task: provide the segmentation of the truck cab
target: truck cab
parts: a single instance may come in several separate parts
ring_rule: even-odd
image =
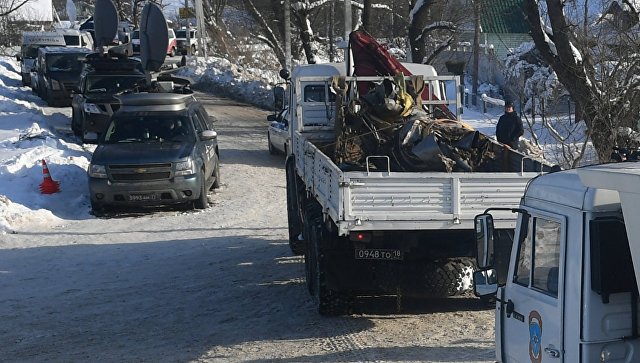
[[[527,188],[519,208],[509,209],[518,216],[513,249],[499,249],[495,244],[492,212],[503,211],[508,208],[491,208],[474,219],[477,239],[477,265],[482,268],[474,273],[474,288],[476,295],[487,298],[496,296],[496,355],[499,362],[640,362],[640,343],[638,332],[638,290],[637,279],[640,251],[637,227],[640,202],[640,169],[635,162],[594,166],[548,174],[533,179]]]

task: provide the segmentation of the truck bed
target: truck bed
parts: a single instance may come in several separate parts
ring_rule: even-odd
[[[292,146],[296,159],[296,167],[309,192],[315,196],[323,209],[336,224],[340,235],[347,235],[349,231],[368,230],[420,230],[443,229],[473,229],[473,217],[491,206],[517,207],[529,180],[539,174],[535,172],[457,172],[453,173],[439,172],[414,172],[342,171],[321,148],[328,142],[316,139],[312,142],[307,137],[313,135],[297,133]],[[494,213],[495,228],[515,228],[515,222],[511,213]]]

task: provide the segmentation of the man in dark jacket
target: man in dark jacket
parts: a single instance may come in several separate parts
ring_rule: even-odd
[[[513,103],[508,100],[505,104],[505,114],[500,117],[496,127],[496,136],[498,141],[514,149],[518,149],[518,144],[519,138],[524,132],[522,121],[515,111]]]

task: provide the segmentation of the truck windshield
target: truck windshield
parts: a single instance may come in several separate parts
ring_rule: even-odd
[[[105,93],[114,94],[133,89],[146,78],[143,76],[119,75],[116,74],[112,75],[96,75],[87,77],[86,86],[87,93]]]
[[[47,70],[50,71],[75,72],[81,72],[82,62],[85,58],[86,54],[82,53],[80,54],[51,54],[46,57]]]
[[[186,30],[178,30],[175,32],[176,38],[186,38]]]
[[[195,135],[188,118],[185,116],[172,113],[146,113],[141,115],[134,114],[114,116],[111,121],[104,136],[103,144],[125,143],[166,142],[185,142],[194,141]]]
[[[38,49],[45,45],[23,45],[22,48],[21,53],[22,51],[22,57],[25,58],[33,59],[37,57],[38,53]]]
[[[135,30],[135,32],[134,30],[131,36],[132,39],[139,39],[139,30]]]

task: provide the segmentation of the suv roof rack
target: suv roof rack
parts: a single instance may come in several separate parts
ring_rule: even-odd
[[[115,58],[102,55],[98,53],[91,53],[85,58],[85,63],[97,71],[127,71],[132,72],[136,71],[142,74],[145,73],[141,63],[139,60],[132,58]]]

